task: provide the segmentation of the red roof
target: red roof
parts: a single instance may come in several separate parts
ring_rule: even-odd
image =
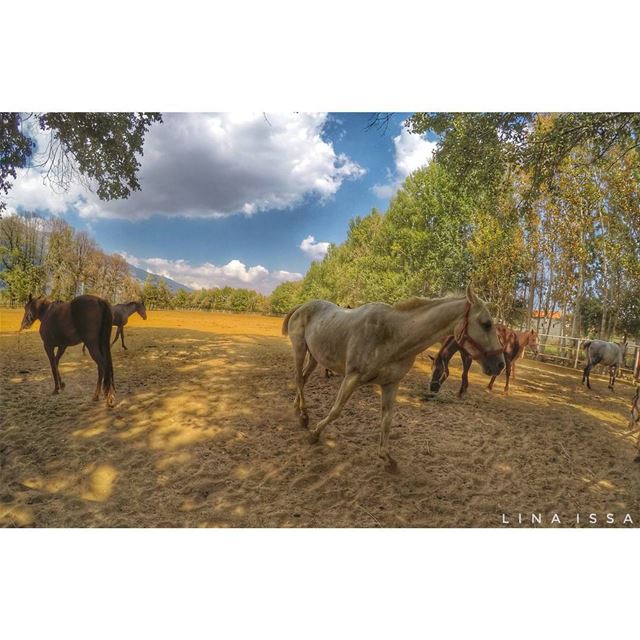
[[[547,316],[544,311],[540,310],[533,310],[532,313],[532,318],[546,318]],[[561,319],[562,317],[561,313],[558,311],[556,311],[551,314],[551,318],[554,319]]]

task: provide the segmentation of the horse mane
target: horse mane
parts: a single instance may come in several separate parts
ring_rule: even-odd
[[[394,309],[402,311],[409,311],[424,307],[428,307],[446,300],[458,297],[464,294],[457,293],[453,293],[440,298],[426,298],[415,296],[408,298],[408,299],[396,302],[393,306]]]

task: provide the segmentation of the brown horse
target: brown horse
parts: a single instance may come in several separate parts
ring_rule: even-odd
[[[122,347],[124,350],[128,350],[124,342],[123,328],[127,323],[130,316],[136,312],[145,320],[147,319],[146,310],[144,302],[131,301],[127,303],[119,304],[111,306],[113,319],[112,318],[113,326],[117,327],[116,335],[111,343],[112,346],[120,336],[121,339]],[[84,354],[86,345],[83,345],[82,351]]]
[[[85,342],[98,368],[98,381],[93,398],[96,402],[99,398],[101,385],[102,385],[108,407],[114,406],[114,380],[110,346],[110,338],[112,322],[112,313],[109,303],[95,296],[85,295],[74,298],[71,302],[51,301],[45,298],[33,298],[29,295],[21,325],[20,330],[29,328],[36,320],[40,320],[40,333],[46,353],[49,359],[55,386],[53,394],[57,394],[65,385],[60,376],[58,364],[67,347]]]
[[[468,373],[472,363],[472,357],[465,348],[460,346],[453,336],[449,336],[443,341],[442,346],[436,358],[432,358],[433,362],[432,376],[430,382],[430,394],[436,394],[449,375],[449,369],[448,364],[455,353],[459,351],[463,364],[463,371],[461,385],[457,396],[461,398],[468,388]],[[527,345],[536,353],[538,352],[538,335],[534,330],[523,332],[515,331],[501,324],[496,324],[497,336],[502,346],[505,363],[506,382],[504,391],[508,394],[510,377],[514,373],[516,361]],[[496,378],[495,374],[489,382],[488,389],[491,390]]]

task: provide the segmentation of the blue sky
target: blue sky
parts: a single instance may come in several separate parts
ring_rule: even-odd
[[[104,203],[77,183],[66,193],[54,193],[34,168],[20,172],[10,196],[9,208],[62,216],[78,229],[89,231],[104,251],[122,253],[133,264],[196,288],[230,285],[254,288],[268,293],[281,281],[301,278],[313,259],[322,259],[328,243],[343,242],[351,217],[368,214],[373,207],[384,210],[404,176],[430,160],[433,143],[407,132],[401,125],[408,114],[395,114],[385,132],[366,129],[369,116],[363,113],[313,114],[256,114],[169,114],[148,133],[140,175],[142,190],[125,201]]]

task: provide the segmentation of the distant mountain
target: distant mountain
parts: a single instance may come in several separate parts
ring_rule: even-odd
[[[150,273],[147,271],[129,264],[130,272],[132,276],[142,284],[149,278],[154,281],[163,281],[173,293],[177,292],[179,289],[183,289],[187,292],[193,291],[193,289],[164,276]]]

